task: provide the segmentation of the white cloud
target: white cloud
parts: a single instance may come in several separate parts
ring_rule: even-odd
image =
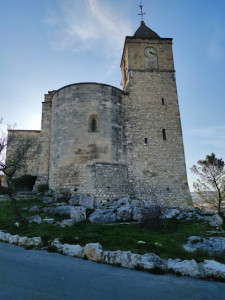
[[[54,50],[71,50],[75,51],[84,50],[90,50],[102,53],[107,57],[114,57],[118,56],[118,51],[121,51],[124,40],[124,36],[131,34],[131,27],[129,22],[125,17],[122,11],[115,10],[112,2],[110,7],[105,1],[95,0],[72,0],[62,0],[61,5],[60,14],[55,12],[49,12],[48,16],[45,21],[49,26],[51,37],[51,44]]]
[[[58,18],[57,17],[53,12],[49,12],[47,17],[46,17],[44,21],[47,25],[51,26],[55,26],[58,22]]]

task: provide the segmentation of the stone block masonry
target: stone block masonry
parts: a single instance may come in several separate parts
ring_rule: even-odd
[[[66,180],[54,180],[55,184],[52,188],[57,191],[60,191],[60,189],[67,189],[71,191],[71,193],[77,192],[78,193],[83,193],[92,195],[96,198],[96,203],[103,203],[124,197],[129,195],[130,191],[129,187],[128,174],[127,166],[123,164],[109,163],[103,163],[99,162],[91,165],[68,167],[68,174],[64,173]],[[73,174],[72,176],[68,175]]]

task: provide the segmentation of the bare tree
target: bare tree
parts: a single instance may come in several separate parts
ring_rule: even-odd
[[[199,177],[195,183],[193,184],[194,188],[201,198],[205,201],[212,204],[213,206],[217,208],[218,213],[220,214],[222,201],[225,200],[225,164],[222,158],[218,159],[214,153],[206,156],[205,160],[200,160],[197,162],[198,166],[194,165],[190,170]]]
[[[27,159],[28,159],[34,155],[32,148],[35,142],[33,137],[18,137],[15,133],[11,126],[7,126],[11,133],[7,135],[6,131],[3,125],[2,119],[0,119],[0,174],[3,173],[4,175],[4,183],[0,182],[0,191],[8,195],[11,202],[12,210],[15,215],[18,222],[23,223],[26,221],[22,216],[17,205],[17,202],[15,198],[13,189],[12,180],[16,174],[24,165]],[[6,160],[6,148],[11,146],[11,153],[8,155]]]

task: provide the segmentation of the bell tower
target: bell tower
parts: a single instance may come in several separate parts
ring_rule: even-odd
[[[133,36],[126,36],[121,63],[122,83],[124,94],[124,106],[125,146],[126,161],[131,188],[134,197],[152,201],[156,201],[165,205],[184,206],[192,205],[187,179],[181,126],[176,84],[171,38],[160,38],[158,34],[145,25],[142,19],[140,26]]]

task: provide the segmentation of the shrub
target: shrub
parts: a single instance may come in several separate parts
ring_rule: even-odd
[[[17,192],[20,191],[32,191],[34,185],[36,180],[37,176],[35,176],[27,174],[28,175],[23,175],[19,177],[15,178],[12,179],[12,182],[13,190]]]
[[[49,187],[48,188],[48,184],[39,184],[37,187],[37,192],[43,194],[47,191],[48,191]]]
[[[144,228],[152,230],[157,230],[161,229],[164,225],[164,218],[163,220],[164,209],[163,207],[157,204],[155,205],[153,205],[148,208],[145,208],[142,212],[142,214],[140,224],[141,227]]]
[[[60,188],[57,193],[57,198],[58,200],[62,200],[68,202],[70,200],[71,194],[70,190],[65,188]]]

